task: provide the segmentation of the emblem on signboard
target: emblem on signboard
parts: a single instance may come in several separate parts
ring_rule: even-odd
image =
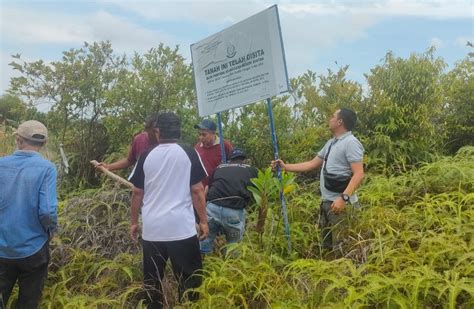
[[[227,47],[227,58],[233,58],[236,54],[236,50],[234,45],[230,43],[229,44]]]

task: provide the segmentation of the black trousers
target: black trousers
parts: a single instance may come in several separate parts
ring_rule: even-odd
[[[187,289],[196,288],[200,286],[202,279],[199,272],[202,268],[202,260],[200,252],[199,242],[197,236],[186,239],[175,241],[159,241],[155,242],[142,240],[143,256],[143,260],[144,282],[148,297],[148,308],[163,308],[163,300],[162,281],[166,265],[168,259],[170,259],[174,276],[175,276],[178,282],[179,292],[179,299],[182,300],[184,293]],[[199,295],[193,291],[187,294],[190,300],[197,300]]]
[[[28,257],[17,259],[10,259],[0,258],[0,309],[5,308],[14,286],[17,281],[19,286],[19,294],[17,304],[17,308],[37,308],[48,272],[49,254],[49,242],[47,241],[43,247],[36,253]]]

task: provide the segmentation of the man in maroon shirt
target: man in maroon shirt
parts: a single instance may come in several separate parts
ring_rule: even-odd
[[[100,165],[111,171],[117,170],[124,169],[134,164],[138,159],[141,154],[146,150],[158,144],[158,142],[153,132],[153,129],[157,119],[158,113],[154,113],[148,117],[146,122],[144,131],[134,136],[133,141],[131,145],[127,156],[115,162],[109,164],[101,162]]]
[[[195,147],[196,150],[201,158],[202,161],[208,175],[202,182],[205,188],[206,188],[209,182],[210,177],[214,172],[217,167],[222,161],[220,141],[219,137],[216,133],[216,125],[211,119],[205,119],[201,122],[193,127],[199,130],[199,140]],[[232,144],[228,141],[224,139],[224,145],[226,156],[227,158],[233,147]]]

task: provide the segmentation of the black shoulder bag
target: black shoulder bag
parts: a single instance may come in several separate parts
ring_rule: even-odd
[[[323,173],[324,181],[325,188],[330,191],[340,193],[344,192],[352,177],[352,175],[348,176],[345,176],[336,174],[328,173],[326,168],[328,156],[333,145],[338,140],[334,140],[330,145],[328,150],[325,156],[324,161]]]

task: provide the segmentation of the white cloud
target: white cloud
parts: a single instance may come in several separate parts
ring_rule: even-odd
[[[148,19],[169,21],[184,20],[188,22],[195,22],[217,25],[224,23],[232,24],[250,16],[270,6],[273,3],[267,3],[260,1],[245,0],[237,1],[197,0],[193,1],[187,0],[177,0],[173,1],[167,0],[141,0],[137,1],[115,0],[102,0],[101,3],[114,5],[127,12],[132,12]]]
[[[29,11],[24,9],[14,8],[4,8],[2,15],[2,32],[3,40],[25,44],[69,44],[82,45],[83,41],[93,42],[91,41],[109,40],[113,42],[113,46],[118,50],[126,52],[136,51],[142,51],[157,45],[160,41],[171,45],[176,44],[176,39],[171,36],[158,31],[154,31],[144,28],[104,11],[98,11],[94,13],[81,16],[53,13],[45,11]]]
[[[299,75],[311,66],[322,52],[329,52],[341,43],[353,42],[365,38],[369,30],[386,17],[399,16],[442,18],[472,18],[473,5],[471,1],[451,0],[437,0],[421,1],[403,0],[337,1],[309,0],[305,1],[275,0],[173,0],[104,0],[94,1],[86,0],[82,2],[89,7],[86,13],[73,12],[65,10],[52,11],[34,6],[28,6],[22,0],[19,5],[12,1],[2,2],[0,23],[2,44],[0,93],[6,88],[11,70],[5,62],[5,54],[21,51],[26,55],[30,47],[35,48],[37,52],[41,47],[56,49],[81,46],[84,41],[110,40],[115,51],[129,54],[133,51],[142,52],[162,42],[168,46],[180,45],[182,54],[189,60],[189,46],[192,35],[180,34],[179,37],[155,28],[160,20],[178,24],[182,21],[186,21],[186,25],[195,24],[199,27],[211,25],[217,29],[222,29],[250,16],[278,2],[288,67],[290,76]],[[430,44],[439,47],[453,44],[453,39],[442,41],[438,37],[433,37]],[[469,38],[460,37],[455,40],[457,45],[464,46]],[[67,7],[66,3],[56,0],[50,1],[57,1],[59,7]],[[59,52],[51,56],[60,57]],[[7,49],[3,42],[8,42]]]
[[[474,37],[457,37],[454,41],[454,45],[460,47],[467,47],[467,43],[468,41],[472,43],[474,43]]]
[[[424,16],[442,18],[464,17],[468,18],[472,18],[472,5],[471,1],[455,0],[421,1],[405,0],[385,0],[387,1],[349,2],[351,1],[329,2],[305,3],[292,3],[280,5],[281,10],[290,14],[294,14],[298,15],[305,14],[316,16],[341,15],[353,15],[388,16],[394,15],[401,16]]]
[[[438,49],[444,46],[444,42],[439,38],[435,37],[431,39],[430,46],[432,46],[436,48],[437,49]]]
[[[130,54],[135,51],[142,52],[152,47],[156,47],[161,42],[162,42],[168,45],[174,45],[178,43],[177,38],[162,32],[150,30],[124,20],[105,11],[100,11],[87,17],[87,23],[91,25],[91,35],[94,41],[103,40],[110,40],[113,44],[113,48],[118,51],[127,52],[125,53]]]
[[[99,11],[81,16],[47,11],[29,10],[24,7],[11,7],[2,7],[1,16],[1,39],[2,53],[0,59],[1,78],[0,83],[0,93],[4,93],[9,86],[10,78],[18,74],[8,65],[12,60],[11,55],[20,51],[25,61],[35,61],[41,58],[46,61],[44,56],[33,57],[41,47],[56,49],[62,46],[66,48],[82,46],[83,42],[109,40],[113,43],[113,47],[116,52],[130,54],[135,51],[142,53],[152,47],[156,47],[161,42],[172,46],[180,43],[178,39],[168,34],[157,31],[146,29],[124,19],[113,15],[105,11]],[[60,58],[60,52],[50,56]]]
[[[208,23],[236,22],[272,5],[276,2],[282,12],[298,15],[307,14],[315,16],[340,15],[367,15],[380,16],[393,15],[416,16],[425,16],[442,18],[461,17],[472,17],[472,2],[468,0],[432,0],[428,1],[398,0],[346,1],[273,1],[243,0],[239,1],[217,0],[140,0],[136,1],[120,0],[102,0],[101,3],[115,5],[123,10],[135,12],[146,18],[168,20],[183,19]]]
[[[92,39],[91,35],[91,26],[83,22],[84,20],[77,16],[68,16],[59,14],[55,14],[45,11],[44,12],[32,11],[22,8],[4,7],[2,11],[2,36],[9,41],[32,44],[35,43],[70,43]]]
[[[10,78],[14,76],[14,72],[8,65],[12,60],[10,56],[2,51],[0,55],[0,69],[2,73],[0,76],[0,88],[1,90],[5,90],[9,88],[9,84]],[[0,91],[0,95],[3,94],[4,91]]]

